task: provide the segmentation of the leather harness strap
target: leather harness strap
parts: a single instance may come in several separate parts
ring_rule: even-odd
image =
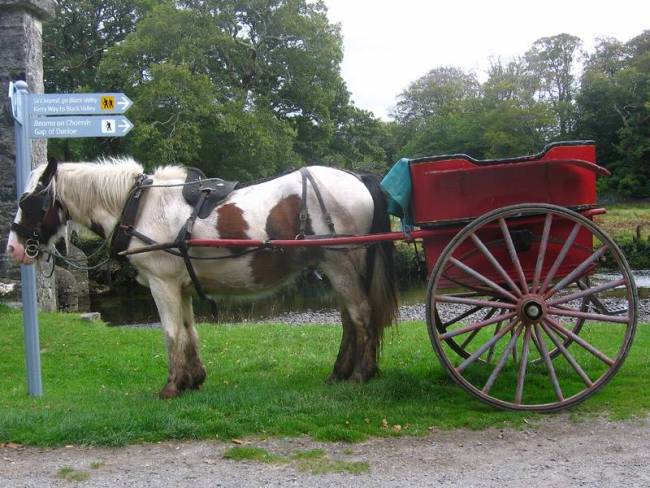
[[[218,312],[217,305],[214,299],[207,296],[197,276],[190,256],[187,242],[191,237],[193,226],[197,217],[201,212],[209,196],[213,189],[209,187],[201,188],[199,197],[190,215],[178,234],[175,241],[175,245],[179,251],[182,257],[190,278],[199,297],[204,300],[208,301],[211,305],[213,315],[216,317]]]
[[[331,235],[336,235],[335,227],[331,216],[326,207],[320,190],[313,176],[306,167],[300,168],[300,172],[302,179],[302,191],[301,206],[299,214],[299,232],[295,239],[304,239],[307,234],[307,230],[311,221],[308,211],[307,204],[307,181],[309,180],[318,202],[326,224]]]
[[[116,228],[111,239],[109,248],[115,255],[127,249],[130,243],[131,237],[135,235],[134,225],[136,220],[143,190],[154,181],[145,174],[139,174],[127,201],[124,206]],[[141,240],[141,233],[137,238]]]

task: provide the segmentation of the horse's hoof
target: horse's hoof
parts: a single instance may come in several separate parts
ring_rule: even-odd
[[[168,399],[177,397],[181,395],[182,391],[177,388],[174,384],[168,383],[159,393],[159,397],[162,399]]]
[[[189,388],[193,390],[199,390],[204,382],[207,376],[206,369],[202,366],[196,370],[192,376]]]

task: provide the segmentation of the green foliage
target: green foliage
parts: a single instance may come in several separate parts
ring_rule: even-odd
[[[648,240],[625,239],[625,240],[617,242],[628,262],[633,269],[650,269],[650,241]]]
[[[201,167],[207,174],[242,180],[271,175],[288,168],[313,163],[385,171],[397,158],[449,153],[466,153],[477,158],[502,158],[537,152],[548,142],[565,139],[594,139],[598,145],[599,161],[613,171],[613,178],[599,182],[599,189],[633,199],[650,195],[650,30],[625,43],[609,38],[599,40],[593,52],[586,56],[582,75],[576,80],[577,60],[583,53],[581,39],[566,33],[540,38],[521,56],[507,61],[492,60],[484,83],[479,82],[476,74],[452,66],[436,67],[412,83],[398,96],[391,124],[353,105],[340,72],[343,50],[339,26],[329,21],[324,1],[292,0],[64,0],[57,2],[57,16],[44,27],[45,86],[48,92],[91,91],[123,91],[136,102],[128,114],[136,126],[127,138],[101,139],[53,139],[48,146],[50,157],[63,160],[91,159],[103,154],[131,153],[148,167],[170,163],[182,163]]]
[[[131,153],[148,167],[170,163],[185,163],[227,178],[248,179],[273,174],[290,167],[315,162],[351,167],[373,163],[383,169],[388,163],[383,145],[391,144],[383,122],[349,104],[349,94],[340,75],[342,44],[339,27],[329,22],[325,3],[300,0],[233,0],[219,1],[113,0],[109,2],[61,2],[59,15],[46,26],[46,77],[49,89],[59,91],[89,90],[124,91],[136,102],[128,115],[135,121],[135,130],[125,139],[53,142],[49,155],[58,159],[89,159],[101,154]],[[69,53],[59,62],[63,48]]]
[[[599,143],[600,159],[613,173],[613,177],[600,186],[605,191],[612,191],[624,197],[640,198],[650,196],[650,127],[648,123],[650,119],[650,31],[646,31],[624,45],[613,39],[601,40],[594,54],[589,58],[582,80],[582,88],[578,100],[580,115],[578,129],[581,136],[596,138]]]

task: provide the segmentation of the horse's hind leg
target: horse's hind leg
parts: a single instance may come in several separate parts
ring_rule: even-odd
[[[194,315],[191,295],[187,294],[182,294],[182,304],[183,324],[189,339],[186,344],[185,351],[187,372],[190,378],[189,388],[198,390],[205,380],[206,376],[206,371],[200,358],[199,349],[199,344],[198,335],[194,323]]]
[[[341,311],[342,329],[342,336],[340,348],[333,370],[327,381],[337,381],[349,379],[352,374],[355,365],[356,349],[356,328],[345,305],[342,305]]]
[[[371,311],[369,299],[363,285],[361,271],[365,263],[363,253],[338,253],[325,260],[321,264],[333,287],[340,297],[347,313],[347,321],[344,313],[342,316],[344,329],[340,352],[335,365],[333,376],[341,375],[341,379],[348,378],[353,381],[364,382],[375,376],[378,372],[377,363],[378,337],[371,327]],[[351,363],[352,371],[348,373]]]
[[[160,398],[171,398],[179,395],[192,384],[191,378],[187,370],[187,348],[190,343],[190,337],[183,323],[183,317],[181,291],[178,285],[160,280],[151,279],[149,283],[152,295],[155,301],[166,337],[168,353],[168,364],[169,370],[167,382],[160,392]]]

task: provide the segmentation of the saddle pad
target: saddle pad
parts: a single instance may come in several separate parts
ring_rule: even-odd
[[[187,173],[186,184],[183,188],[183,196],[188,204],[194,208],[197,204],[202,191],[209,191],[198,213],[198,217],[203,219],[210,215],[216,206],[228,196],[237,186],[239,182],[233,181],[228,181],[217,178],[206,179],[205,175],[199,168],[187,167]]]

